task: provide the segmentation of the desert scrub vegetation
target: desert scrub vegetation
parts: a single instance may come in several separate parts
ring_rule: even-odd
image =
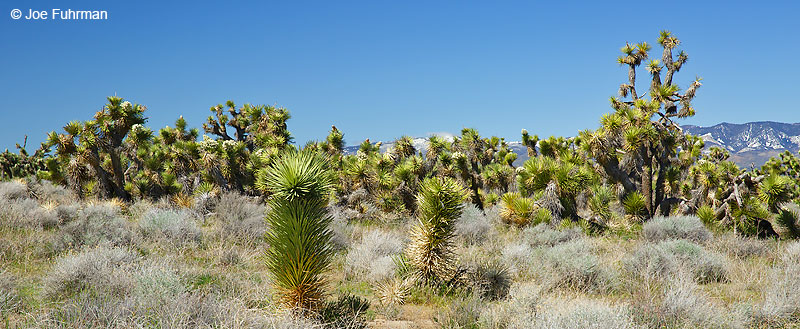
[[[617,61],[627,73],[596,129],[579,131],[574,137],[540,137],[522,129],[520,144],[467,127],[454,136],[431,136],[424,140],[404,136],[389,142],[364,141],[347,149],[344,132],[333,126],[323,139],[296,146],[289,128],[290,111],[281,107],[227,102],[210,107],[211,114],[198,130],[180,116],[173,125],[156,130],[146,127],[146,107],[115,96],[85,121],[72,121],[50,134],[37,151],[0,154],[0,319],[10,327],[282,328],[414,326],[471,328],[702,327],[708,328],[791,327],[800,324],[797,247],[800,194],[799,157],[785,152],[759,168],[738,168],[724,149],[706,148],[701,137],[686,134],[677,121],[696,114],[692,102],[702,83],[698,78],[681,87],[672,80],[689,62],[678,37],[663,30],[654,43],[624,43]]]

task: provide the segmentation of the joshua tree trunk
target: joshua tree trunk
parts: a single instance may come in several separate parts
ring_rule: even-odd
[[[619,161],[615,157],[611,157],[613,158],[600,162],[606,173],[610,176],[616,181],[622,184],[626,194],[631,192],[636,191],[636,187],[632,180],[630,176],[622,170],[619,166]]]
[[[114,180],[114,192],[116,196],[123,200],[130,200],[130,196],[128,192],[124,189],[124,171],[123,173],[120,157],[120,153],[121,151],[119,147],[114,147],[109,154],[111,160],[112,166],[112,172]]]
[[[92,149],[89,154],[88,161],[95,172],[96,177],[101,186],[102,190],[102,196],[105,198],[111,198],[114,192],[113,184],[109,179],[107,171],[101,166],[100,162],[100,158],[97,149]]]
[[[652,158],[646,153],[650,152],[644,152],[648,155],[644,157],[642,169],[641,180],[641,192],[645,200],[645,207],[647,211],[648,217],[652,217],[653,213],[652,177]]]
[[[655,199],[654,206],[659,210],[662,216],[668,216],[671,210],[672,202],[665,202],[666,196],[665,190],[666,172],[668,168],[669,164],[669,159],[666,151],[662,151],[657,159],[658,161],[658,172],[655,184]]]
[[[475,204],[481,211],[485,210],[483,204],[479,194],[478,180],[476,177],[476,175],[479,171],[478,165],[476,161],[472,161],[472,171],[470,174],[470,180],[471,200],[473,204]]]

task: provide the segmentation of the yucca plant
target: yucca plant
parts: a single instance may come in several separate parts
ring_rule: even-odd
[[[398,278],[394,277],[378,283],[374,287],[375,292],[382,305],[400,305],[404,304],[406,299],[410,293],[411,289],[412,280],[408,278]]]
[[[766,204],[769,210],[774,213],[778,211],[779,204],[790,200],[793,196],[794,184],[791,178],[781,175],[771,174],[762,181],[759,190],[759,199]]]
[[[715,216],[715,212],[713,208],[707,205],[706,205],[699,207],[696,212],[697,217],[698,217],[702,220],[705,225],[709,226],[713,226],[715,223],[716,218]]]
[[[776,222],[785,229],[785,230],[790,237],[795,238],[800,237],[800,226],[798,226],[798,217],[800,217],[800,214],[798,214],[797,209],[791,209],[788,207],[782,207],[776,218]]]
[[[269,204],[271,209],[266,219],[270,227],[266,237],[269,247],[266,252],[267,267],[271,273],[282,303],[287,306],[304,310],[316,310],[324,298],[326,282],[323,274],[329,269],[333,249],[331,245],[332,232],[328,229],[331,219],[326,209],[328,195],[332,187],[332,177],[327,167],[327,161],[319,155],[308,151],[287,151],[269,167],[258,172],[258,187],[271,194]]]
[[[614,199],[614,194],[610,187],[606,185],[597,185],[592,190],[592,196],[588,199],[588,204],[593,213],[607,221],[611,219],[613,215],[613,213],[610,206]]]
[[[406,252],[410,263],[413,267],[417,277],[426,283],[434,283],[441,280],[451,278],[453,274],[453,252],[454,224],[461,214],[466,195],[466,190],[450,178],[433,177],[423,181],[417,196],[418,220],[410,232],[411,242]]]
[[[646,203],[645,199],[643,195],[637,191],[630,193],[624,198],[623,203],[623,207],[626,214],[636,219],[642,219],[646,214]]]
[[[527,225],[532,219],[534,212],[537,208],[533,199],[522,197],[517,191],[504,194],[501,198],[500,216],[506,223],[513,224],[520,227]]]

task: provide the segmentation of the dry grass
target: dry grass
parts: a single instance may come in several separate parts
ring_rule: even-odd
[[[456,281],[438,286],[418,286],[404,279],[392,257],[401,253],[407,240],[408,219],[386,221],[346,218],[343,208],[331,228],[340,234],[331,274],[329,301],[349,294],[368,299],[373,304],[365,316],[375,324],[424,327],[493,328],[584,328],[599,327],[642,328],[652,327],[687,328],[790,327],[800,322],[800,244],[743,238],[729,233],[710,233],[690,219],[666,219],[647,224],[641,233],[634,229],[623,238],[612,233],[589,237],[579,229],[562,229],[544,225],[520,229],[503,224],[492,207],[484,213],[468,208],[455,226],[459,241],[454,249],[459,276]],[[266,208],[256,199],[230,194],[195,200],[191,208],[165,201],[124,204],[104,202],[79,202],[68,192],[44,182],[0,182],[0,319],[11,327],[68,328],[104,327],[235,328],[320,328],[325,326],[318,318],[301,318],[277,309],[263,257]]]

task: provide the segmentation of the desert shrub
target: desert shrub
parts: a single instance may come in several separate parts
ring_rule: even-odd
[[[473,205],[464,206],[464,209],[460,217],[456,222],[455,227],[455,234],[469,244],[475,244],[484,241],[488,236],[492,228],[492,224],[489,218],[486,217],[480,209]]]
[[[236,248],[229,247],[225,246],[219,253],[218,260],[220,265],[229,266],[236,265],[241,263],[243,259],[240,251]]]
[[[626,307],[612,305],[604,301],[599,300],[581,299],[571,300],[559,299],[549,301],[542,307],[542,311],[536,316],[536,321],[527,326],[519,327],[522,328],[561,329],[578,328],[637,328],[638,326],[634,323],[630,314]]]
[[[639,246],[632,255],[623,260],[624,264],[628,271],[636,275],[650,277],[664,277],[677,274],[685,270],[694,277],[697,281],[702,283],[723,281],[727,280],[728,272],[728,261],[722,255],[707,250],[701,246],[685,240],[669,240],[653,244],[644,244]]]
[[[167,264],[155,262],[151,262],[140,267],[134,274],[135,287],[131,293],[130,299],[136,306],[144,306],[156,308],[167,304],[174,298],[186,291],[179,275]]]
[[[16,198],[11,200],[5,199],[0,199],[0,226],[12,227],[16,228],[20,227],[39,228],[53,228],[59,224],[59,219],[56,213],[53,209],[47,209],[41,206],[35,200],[27,198]]]
[[[102,245],[97,247],[87,249],[79,253],[67,255],[57,260],[44,279],[45,292],[49,296],[69,296],[80,292],[85,289],[96,289],[114,295],[122,294],[130,288],[132,284],[128,267],[135,261],[136,256],[127,249]]]
[[[680,275],[668,283],[657,315],[663,323],[659,323],[660,326],[677,327],[712,328],[729,328],[742,327],[736,313],[731,313],[713,304],[707,294],[703,292],[691,278]]]
[[[157,240],[168,241],[176,245],[183,245],[189,243],[198,243],[202,241],[202,232],[192,217],[188,212],[182,211],[162,209],[151,209],[140,217],[138,224],[140,229],[145,237],[152,238]]]
[[[356,296],[348,295],[344,295],[335,300],[326,302],[320,311],[321,320],[325,327],[330,328],[362,329],[367,327],[366,318],[366,312],[369,308],[370,304],[368,300]]]
[[[226,193],[221,196],[215,211],[219,226],[219,232],[224,239],[246,243],[253,243],[261,241],[267,229],[267,225],[264,219],[266,211],[266,207],[255,200],[246,196],[235,193]]]
[[[584,236],[583,232],[578,228],[572,228],[561,230],[552,229],[549,225],[541,224],[531,227],[525,228],[522,232],[522,239],[534,247],[550,247],[577,239]]]
[[[750,237],[746,237],[730,232],[728,233],[719,235],[712,240],[710,245],[713,249],[738,259],[745,259],[753,257],[760,257],[768,255],[770,252],[770,246],[765,241]]]
[[[512,281],[508,269],[505,264],[498,262],[491,261],[477,264],[466,269],[466,278],[468,284],[476,295],[489,300],[498,300],[506,297],[510,288]]]
[[[526,282],[522,283],[516,283],[511,286],[507,299],[497,303],[491,304],[482,311],[478,323],[485,328],[530,328],[534,323],[536,314],[539,312],[543,292],[541,287],[531,283]]]
[[[9,314],[14,313],[18,310],[20,303],[20,299],[17,290],[15,279],[12,275],[5,270],[0,269],[0,320],[4,320],[8,318]]]
[[[434,321],[442,328],[451,329],[472,328],[476,329],[479,328],[479,320],[484,307],[483,306],[484,302],[474,295],[460,295],[453,299],[444,310],[442,310],[434,317]]]
[[[484,209],[484,215],[487,219],[489,223],[493,224],[497,223],[501,223],[503,221],[500,215],[500,208],[502,207],[496,206],[492,206]]]
[[[650,220],[643,226],[643,236],[646,241],[656,242],[658,241],[676,239],[683,239],[699,243],[704,243],[712,238],[711,232],[707,229],[699,218],[694,216],[672,216],[670,217],[657,217]]]
[[[54,184],[46,180],[31,180],[28,184],[28,188],[33,195],[42,203],[50,202],[54,202],[58,204],[63,204],[74,203],[77,199],[77,197],[73,191],[69,190],[62,186]]]
[[[503,260],[512,275],[516,277],[523,277],[529,275],[531,272],[531,268],[535,261],[534,249],[529,244],[520,242],[515,242],[505,246],[502,250],[501,255]]]
[[[14,200],[19,199],[28,198],[29,195],[27,186],[21,182],[15,181],[7,181],[5,182],[0,182],[0,199],[9,200]]]
[[[59,204],[55,209],[55,213],[61,223],[69,222],[77,218],[80,209],[80,205],[76,203],[72,204]]]
[[[331,216],[331,222],[329,228],[333,234],[331,241],[332,245],[338,250],[343,250],[350,246],[351,242],[351,236],[353,232],[353,228],[348,224],[350,219],[354,217],[349,213],[353,210],[347,208],[329,204],[328,211]]]
[[[103,243],[109,243],[115,246],[128,246],[134,244],[137,238],[129,223],[119,215],[119,208],[112,204],[108,203],[101,203],[97,204],[90,204],[78,212],[77,219],[64,225],[60,229],[61,235],[61,239],[60,243],[65,247],[94,246]]]
[[[781,262],[774,267],[770,272],[769,276],[770,284],[763,293],[763,302],[757,310],[755,316],[760,322],[776,324],[786,323],[800,319],[800,242],[793,242],[788,245],[784,251],[781,258]]]
[[[594,248],[590,241],[586,239],[578,239],[549,248],[544,251],[544,259],[546,262],[546,266],[540,269],[546,271],[540,274],[553,285],[562,286],[579,289],[598,290],[609,288],[612,282],[612,273],[606,268],[601,265],[599,257],[594,254]]]
[[[193,206],[192,210],[196,213],[202,218],[204,218],[212,213],[217,206],[220,199],[219,194],[211,188],[206,185],[205,189],[200,189],[196,190],[193,196]]]
[[[392,259],[392,255],[397,255],[401,253],[403,248],[403,242],[401,237],[396,234],[379,230],[373,230],[362,235],[361,242],[353,246],[347,253],[344,267],[346,276],[368,281],[380,281],[392,276],[395,272],[395,265]]]
[[[230,309],[214,294],[208,294],[200,291],[192,292],[188,290],[175,265],[161,260],[149,261],[136,259],[127,251],[117,248],[100,247],[61,259],[46,280],[46,290],[52,296],[66,297],[39,320],[41,327],[54,328],[67,328],[71,326],[118,328],[146,327],[167,328],[228,327],[235,324],[266,328],[269,318],[257,318],[243,315],[249,312],[242,304],[236,309]]]

